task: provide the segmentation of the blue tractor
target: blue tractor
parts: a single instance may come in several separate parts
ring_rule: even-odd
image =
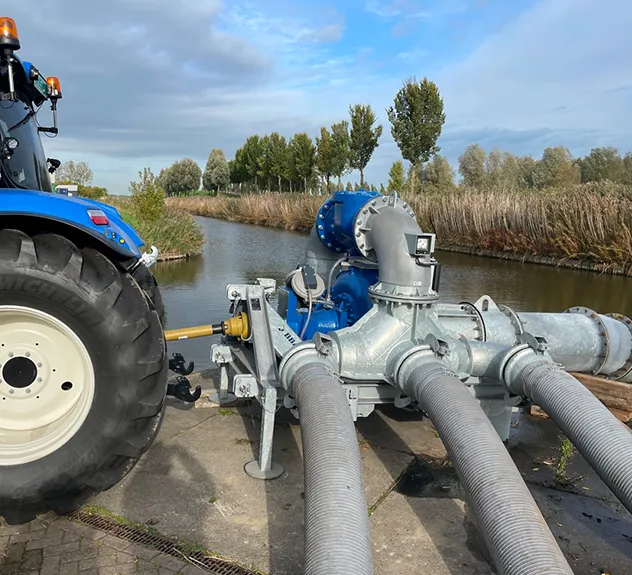
[[[0,17],[0,515],[10,523],[23,523],[45,510],[69,512],[91,494],[108,489],[124,477],[150,445],[159,430],[167,388],[168,365],[162,319],[164,312],[159,289],[149,268],[158,255],[154,249],[151,257],[143,253],[143,240],[122,219],[116,209],[96,201],[53,193],[50,176],[61,163],[45,156],[39,133],[57,133],[57,104],[62,95],[58,78],[43,76],[35,66],[15,56],[20,47],[16,25],[12,19]],[[36,113],[48,101],[53,113],[53,127],[42,127]]]

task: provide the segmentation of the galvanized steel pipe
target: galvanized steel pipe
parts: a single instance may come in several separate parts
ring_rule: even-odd
[[[551,356],[555,362],[563,365],[567,371],[586,372],[595,374],[612,375],[625,365],[632,353],[632,334],[624,322],[605,315],[598,314],[585,308],[573,308],[574,313],[518,313],[525,330],[535,336],[542,336],[546,338]]]

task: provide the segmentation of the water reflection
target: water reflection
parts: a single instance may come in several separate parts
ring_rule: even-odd
[[[156,278],[163,289],[186,288],[193,286],[204,267],[204,258],[201,256],[196,256],[186,260],[177,260],[162,262],[154,267]]]
[[[472,256],[447,252],[441,252],[436,255],[443,265],[441,292],[444,300],[473,301],[485,293],[496,301],[510,306],[520,311],[560,312],[577,305],[589,307],[601,313],[617,312],[632,316],[632,278],[600,274],[592,272]]]
[[[167,311],[169,328],[217,322],[225,318],[229,311],[224,287],[229,283],[251,283],[258,277],[273,277],[279,282],[301,261],[307,239],[307,235],[279,230],[226,222],[198,217],[207,238],[203,256],[185,261],[156,264],[155,272],[160,283]],[[444,252],[439,252],[437,256],[443,264],[441,287],[442,299],[449,301],[474,301],[484,294],[519,311],[562,311],[574,305],[581,305],[592,308],[601,313],[620,312],[632,317],[632,278],[615,277],[595,273]],[[210,343],[218,338],[205,338],[182,343],[175,342],[169,346],[170,353],[179,351],[201,368],[210,367],[209,352]]]

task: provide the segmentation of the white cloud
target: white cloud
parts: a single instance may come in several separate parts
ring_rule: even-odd
[[[400,17],[415,18],[428,18],[432,16],[432,12],[422,8],[422,3],[416,0],[367,0],[365,8],[369,12],[383,18],[396,18]]]
[[[371,103],[385,131],[367,172],[369,182],[384,181],[391,162],[398,157],[385,112],[404,76],[429,74],[438,84],[445,100],[447,119],[440,145],[454,160],[467,144],[477,140],[485,146],[539,154],[544,146],[562,144],[579,154],[596,144],[632,147],[632,69],[629,65],[632,43],[628,24],[632,19],[632,4],[627,0],[543,0],[489,37],[462,60],[433,71],[421,44],[399,54],[363,47],[336,51],[334,44],[346,26],[338,12],[282,0],[276,0],[273,13],[266,3],[221,5],[219,0],[109,0],[107,4],[74,0],[22,0],[11,9],[23,39],[21,54],[44,72],[60,76],[64,93],[59,112],[61,136],[44,142],[50,157],[90,161],[98,181],[120,192],[145,164],[157,168],[188,155],[203,163],[212,146],[223,147],[229,157],[248,135],[278,130],[288,136],[303,130],[315,136],[319,127],[347,117],[349,103]],[[404,8],[420,13],[414,2],[390,2],[371,6],[396,22]],[[426,11],[449,5],[432,1]],[[402,62],[411,70],[400,76]],[[450,2],[453,11],[466,3]]]
[[[596,129],[612,133],[632,130],[632,102],[623,87],[632,86],[632,68],[629,64],[632,51],[632,39],[628,24],[632,18],[632,4],[626,0],[605,0],[599,3],[589,0],[550,0],[542,1],[486,41],[466,59],[442,70],[436,78],[446,98],[446,105],[451,121],[468,127],[495,126],[516,130],[526,130],[536,127],[565,130],[574,129]]]
[[[632,37],[628,24],[632,19],[632,4],[627,0],[540,0],[532,7],[489,37],[468,56],[430,75],[437,82],[445,101],[447,120],[441,140],[443,151],[454,161],[467,144],[477,141],[489,149],[496,146],[517,153],[530,153],[539,156],[545,146],[566,145],[576,155],[586,154],[592,146],[613,145],[625,151],[632,149],[632,71],[631,63]],[[387,98],[373,101],[381,109],[389,103]],[[375,155],[382,158],[384,148]]]

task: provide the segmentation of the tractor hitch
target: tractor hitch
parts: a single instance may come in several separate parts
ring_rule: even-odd
[[[186,362],[182,354],[178,353],[173,353],[173,358],[169,360],[169,370],[170,370],[180,375],[185,376],[189,375],[193,372],[194,368],[194,361],[189,362],[188,367],[186,366]]]
[[[191,385],[188,379],[184,376],[178,376],[175,383],[168,383],[167,396],[172,396],[182,401],[192,403],[199,399],[202,391],[200,386],[196,386],[195,391],[191,394]]]

